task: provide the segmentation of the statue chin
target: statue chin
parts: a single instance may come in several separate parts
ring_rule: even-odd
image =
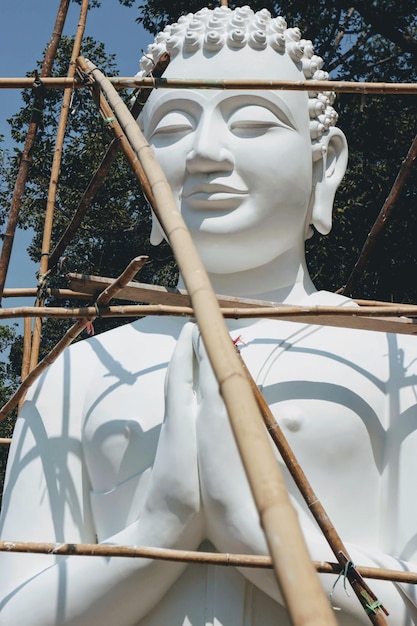
[[[219,389],[195,322],[178,317],[147,317],[70,346],[29,391],[14,432],[8,463],[0,524],[2,540],[105,544],[265,555],[266,543]],[[324,233],[330,229],[333,198],[347,165],[347,144],[337,128],[332,94],[285,91],[156,89],[144,108],[141,123],[169,182],[217,293],[289,303],[345,305],[349,299],[314,289],[305,264],[304,243],[307,223]],[[413,497],[417,472],[417,337],[263,319],[227,321],[228,329],[245,362],[356,565],[415,571],[417,512]],[[288,626],[292,622],[272,571],[124,558],[100,558],[0,552],[0,626],[211,626]],[[173,56],[165,77],[250,78],[305,80],[324,77],[320,59],[296,29],[287,28],[284,18],[272,19],[268,11],[220,8],[186,15],[160,35],[142,60],[142,71],[150,71],[165,48]],[[388,625],[399,626],[417,624],[417,595],[413,586],[376,580],[370,586],[389,611]],[[284,467],[289,490],[312,560],[335,561],[330,549]],[[368,616],[335,576],[322,575],[321,583],[339,611],[335,614],[339,626],[367,625]],[[154,222],[151,243],[158,244],[163,236]]]

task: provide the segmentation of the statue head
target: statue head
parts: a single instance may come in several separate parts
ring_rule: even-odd
[[[192,89],[158,89],[153,91],[141,117],[144,132],[164,170],[180,209],[209,272],[240,272],[269,262],[295,246],[298,250],[312,233],[311,225],[324,234],[330,231],[334,195],[347,166],[347,146],[343,133],[336,127],[337,115],[333,107],[334,94],[299,91]],[[329,75],[321,69],[323,60],[314,53],[312,43],[301,38],[299,28],[288,28],[283,17],[272,18],[266,8],[256,13],[248,7],[236,8],[219,7],[213,10],[205,8],[194,14],[185,15],[158,35],[141,60],[141,75],[148,75],[163,52],[169,52],[171,61],[163,77],[214,79],[277,79],[290,80],[327,79]],[[153,241],[158,240],[158,228],[153,228]]]

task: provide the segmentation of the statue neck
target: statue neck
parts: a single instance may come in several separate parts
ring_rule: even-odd
[[[275,302],[296,304],[302,301],[316,291],[308,272],[305,261],[304,250],[300,253],[296,250],[291,250],[265,265],[242,272],[229,274],[208,274],[214,290],[217,294],[271,301]],[[184,283],[181,276],[177,287],[184,288]]]

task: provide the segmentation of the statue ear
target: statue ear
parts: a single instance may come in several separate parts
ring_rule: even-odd
[[[153,211],[152,212],[152,224],[150,236],[150,243],[154,246],[158,246],[162,242],[164,238],[164,234],[162,229]]]
[[[311,212],[311,222],[320,234],[328,234],[332,226],[332,214],[334,198],[337,189],[345,173],[348,159],[348,150],[346,138],[342,131],[336,127],[331,127],[326,135],[321,139],[322,151],[323,156],[313,163],[313,204]]]

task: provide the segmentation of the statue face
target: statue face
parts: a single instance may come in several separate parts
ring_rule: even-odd
[[[192,90],[156,90],[150,97],[144,119],[144,131],[166,175],[183,216],[208,271],[214,273],[226,273],[243,271],[265,264],[304,241],[305,222],[312,186],[312,162],[307,109],[307,95],[302,92],[292,92]],[[271,51],[284,70],[280,77],[300,77],[292,61]],[[222,77],[236,76],[236,67],[222,69],[222,63],[216,63],[216,73],[222,72]],[[198,76],[210,74],[204,67],[214,59],[200,59],[196,72]]]

